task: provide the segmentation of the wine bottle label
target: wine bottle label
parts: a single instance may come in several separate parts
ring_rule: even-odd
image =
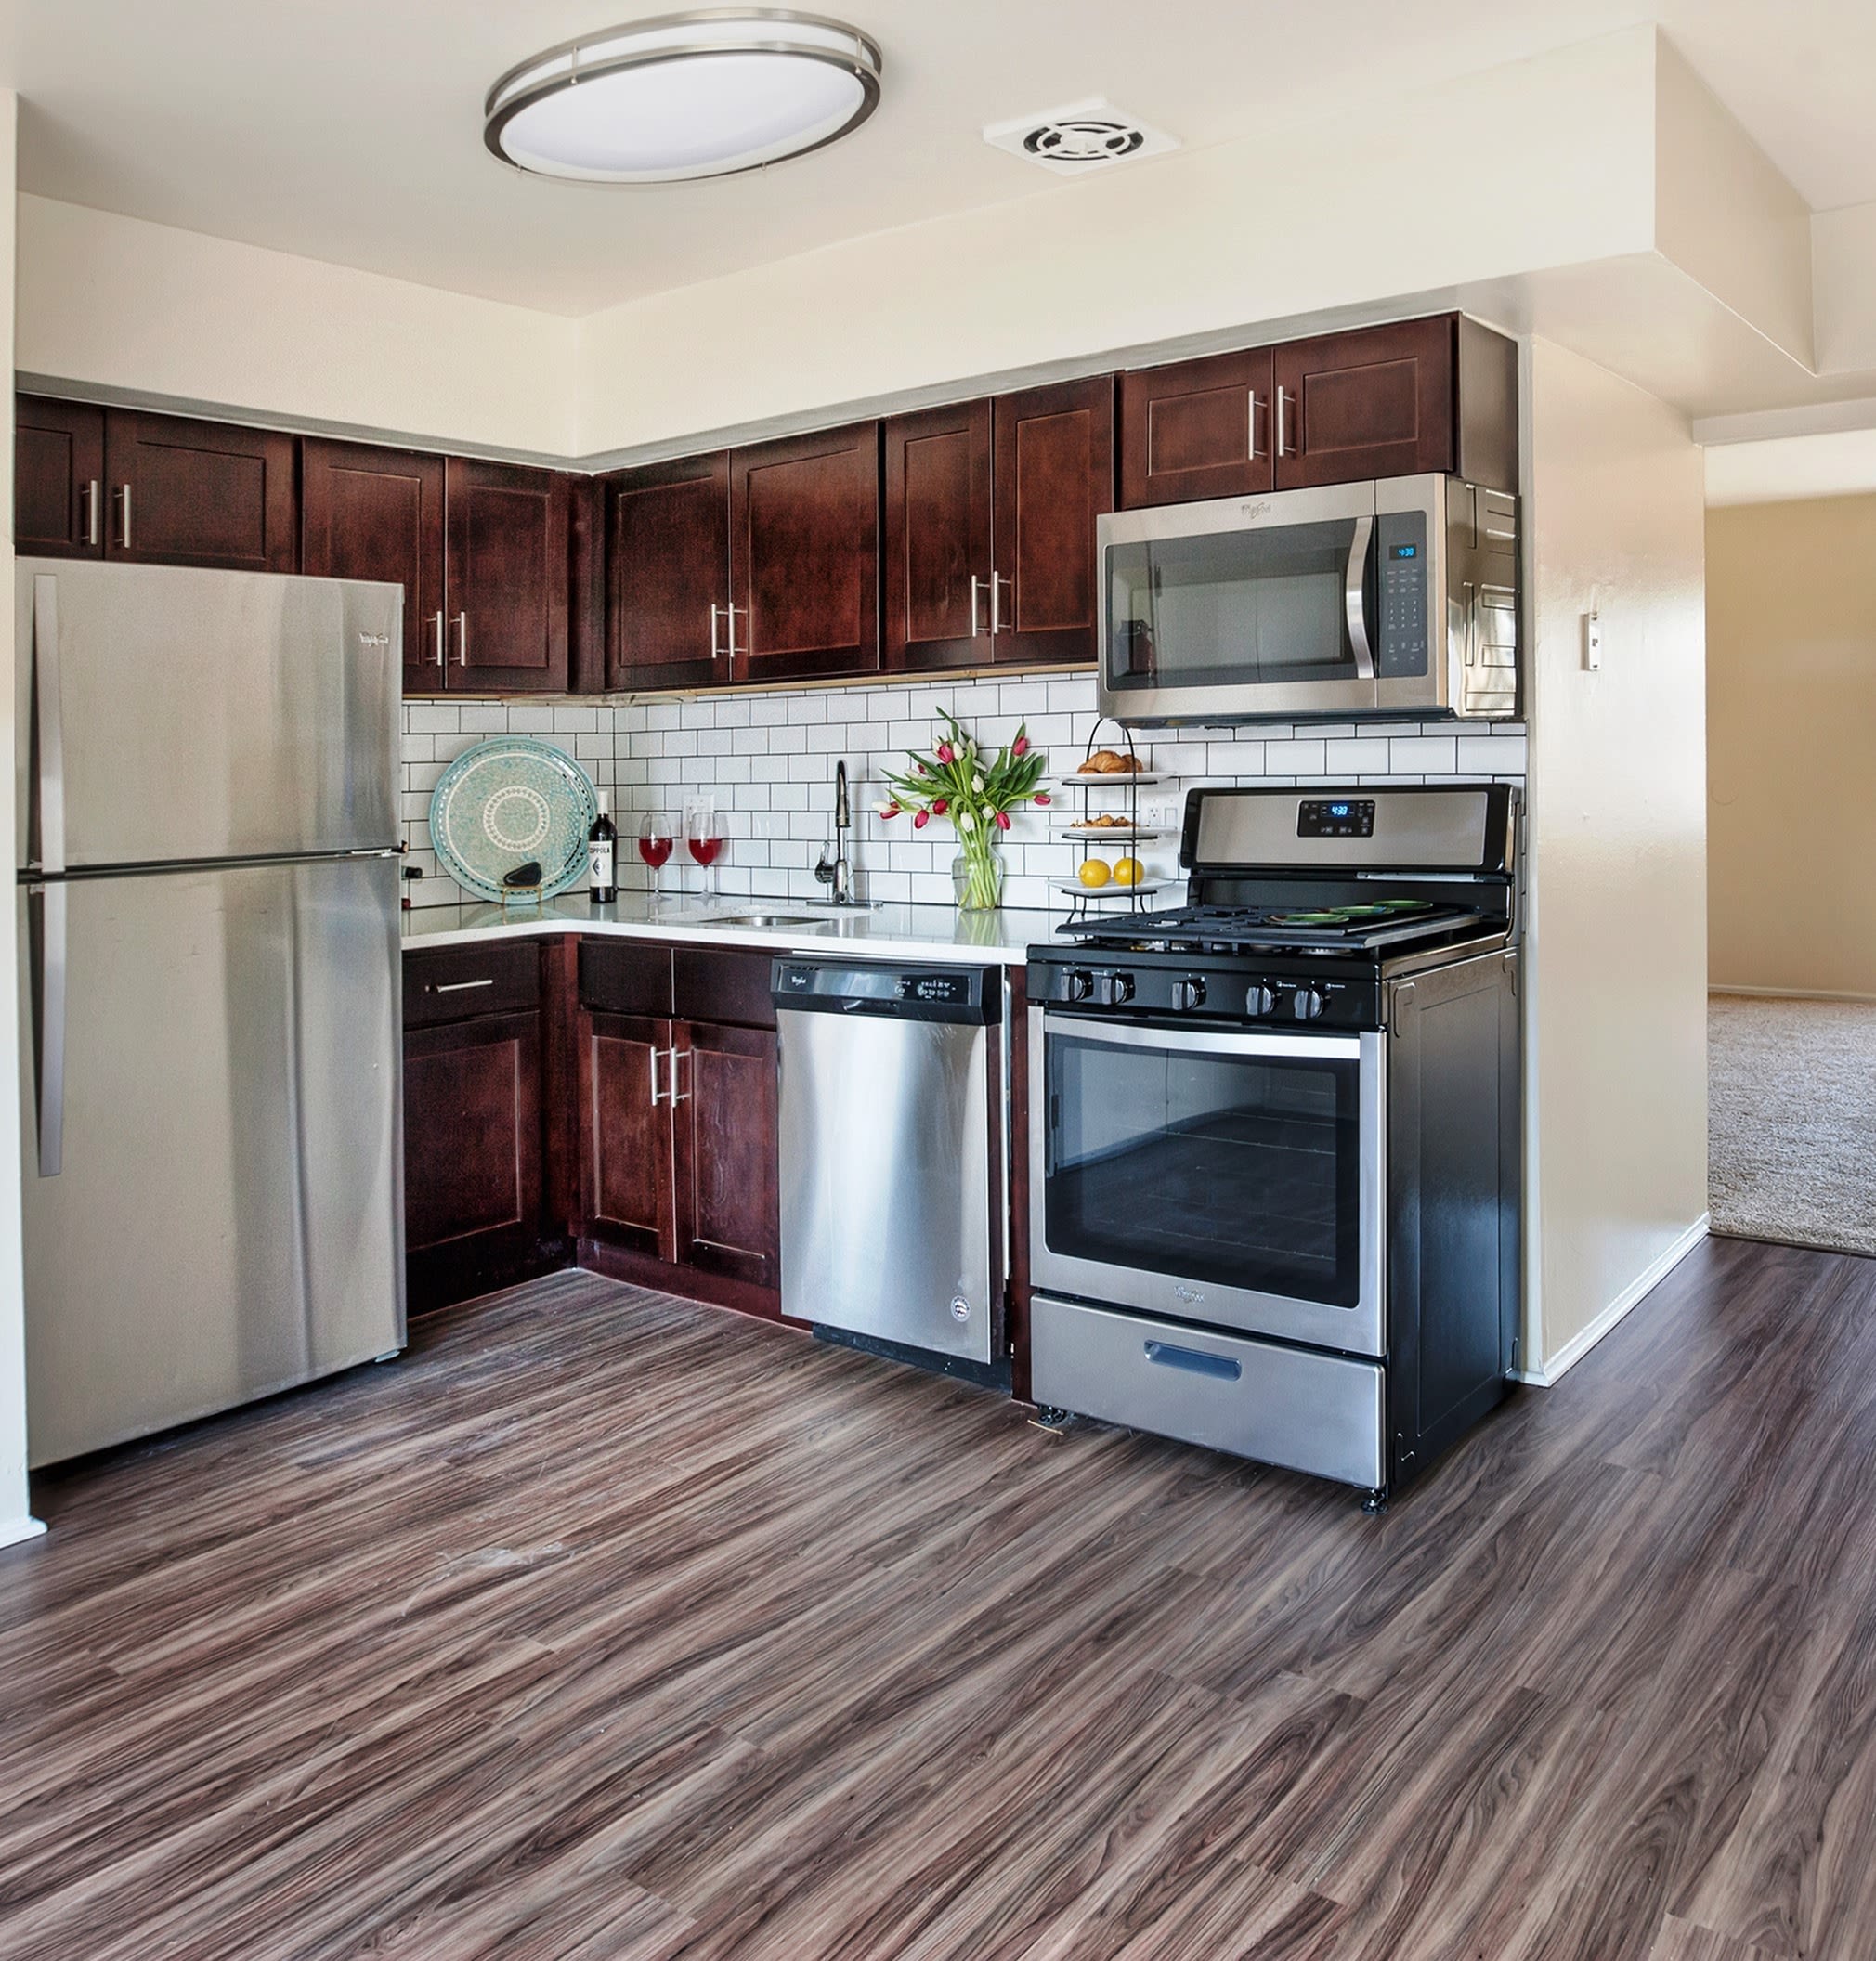
[[[596,839],[590,842],[591,884],[596,888],[610,889],[614,884],[614,842],[610,839]]]

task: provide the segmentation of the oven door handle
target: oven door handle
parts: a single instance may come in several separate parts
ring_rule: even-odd
[[[1375,678],[1374,659],[1367,625],[1365,594],[1368,563],[1374,539],[1374,519],[1367,514],[1356,519],[1345,575],[1345,617],[1348,639],[1358,678],[1370,681]]]
[[[1205,1032],[1103,1022],[1094,1018],[1049,1011],[1042,1018],[1044,1036],[1051,1034],[1121,1047],[1190,1054],[1309,1059],[1359,1060],[1363,1046],[1360,1032],[1344,1036],[1301,1035],[1253,1032]]]

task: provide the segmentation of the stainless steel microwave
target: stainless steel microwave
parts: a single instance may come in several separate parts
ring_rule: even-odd
[[[1114,513],[1099,518],[1101,712],[1128,723],[1161,724],[1380,715],[1508,718],[1519,712],[1519,509],[1518,498],[1442,474],[1427,474]]]

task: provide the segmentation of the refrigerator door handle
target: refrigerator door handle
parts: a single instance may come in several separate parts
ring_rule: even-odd
[[[55,575],[37,574],[33,585],[33,669],[37,769],[33,786],[34,810],[32,814],[37,836],[36,866],[49,874],[60,874],[66,869],[65,807],[58,597],[59,580]]]
[[[68,946],[67,925],[68,887],[56,882],[33,891],[40,916],[35,975],[36,1089],[38,1175],[43,1178],[59,1175],[62,1168]]]

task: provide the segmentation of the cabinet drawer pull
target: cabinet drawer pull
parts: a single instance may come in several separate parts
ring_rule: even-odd
[[[673,1108],[677,1102],[689,1099],[690,1091],[680,1091],[678,1084],[680,1080],[678,1067],[679,1059],[692,1059],[694,1052],[690,1049],[679,1050],[674,1047],[667,1052],[671,1059],[671,1087],[668,1099]]]
[[[100,517],[101,487],[98,480],[93,479],[86,484],[81,493],[83,514],[83,541],[89,546],[98,545],[100,539]]]
[[[425,983],[429,990],[437,993],[474,990],[491,987],[495,984],[492,977],[484,977],[478,979],[449,983]]]
[[[1144,1351],[1149,1361],[1156,1365],[1230,1381],[1240,1380],[1243,1369],[1237,1360],[1157,1340],[1149,1340],[1144,1343]]]
[[[658,1084],[658,1062],[661,1052],[654,1045],[649,1049],[650,1102],[654,1110],[660,1104],[661,1098]]]

